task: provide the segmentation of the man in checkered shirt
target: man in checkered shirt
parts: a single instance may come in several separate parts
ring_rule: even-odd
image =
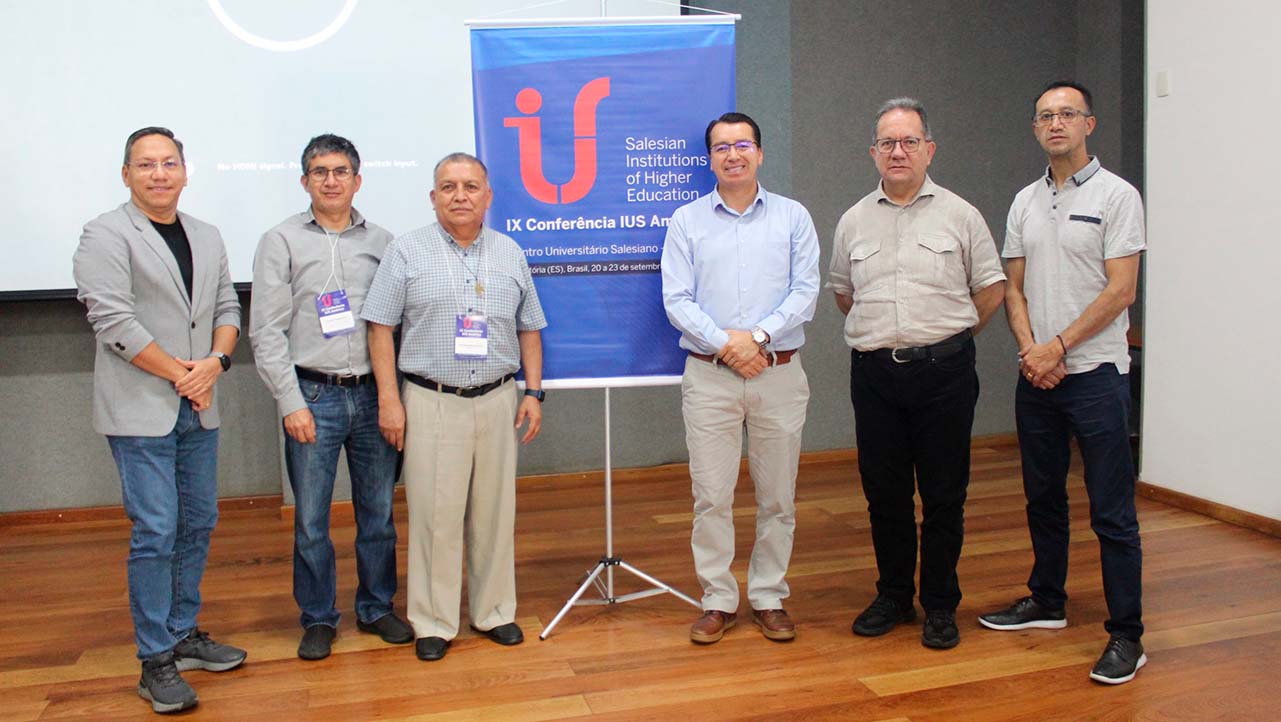
[[[502,645],[520,644],[524,635],[515,623],[514,532],[516,435],[527,422],[521,441],[526,444],[540,432],[543,399],[541,329],[547,326],[523,252],[512,239],[483,225],[484,215],[492,200],[487,170],[479,158],[456,152],[438,162],[431,197],[438,222],[398,237],[387,247],[361,314],[368,323],[370,356],[378,386],[380,430],[392,445],[404,450],[404,474],[410,521],[408,549],[408,618],[416,633],[416,656],[425,661],[441,660],[459,629],[462,549],[466,541],[470,627]],[[527,390],[518,397],[513,376],[523,366]],[[401,352],[396,359],[392,331],[401,326]],[[397,368],[405,377],[403,390],[397,388]]]

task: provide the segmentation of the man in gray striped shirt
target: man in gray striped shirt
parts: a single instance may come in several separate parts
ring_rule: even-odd
[[[409,511],[408,616],[417,637],[416,655],[424,661],[441,660],[459,629],[462,551],[466,541],[471,628],[503,645],[520,644],[524,635],[515,623],[514,534],[516,430],[528,423],[521,442],[530,442],[541,429],[542,350],[540,329],[547,326],[523,252],[512,239],[482,225],[492,197],[486,166],[474,156],[455,152],[437,163],[431,196],[438,222],[400,236],[387,249],[361,314],[369,323],[370,353],[379,391],[381,430],[389,442],[405,451],[404,473]],[[513,377],[523,366],[527,390],[518,397]],[[402,346],[397,360],[392,336],[395,326],[401,326]],[[403,395],[397,388],[397,367],[404,375]]]
[[[403,644],[413,640],[412,629],[393,612],[392,600],[397,589],[396,534],[392,516],[393,490],[400,455],[378,431],[378,395],[371,373],[364,323],[358,316],[391,233],[365,220],[351,204],[361,185],[359,153],[346,138],[327,134],[313,138],[303,151],[301,183],[312,200],[308,210],[289,217],[263,235],[255,256],[250,331],[258,371],[276,400],[285,433],[285,461],[295,499],[294,596],[300,608],[304,633],[297,652],[300,659],[315,660],[329,656],[339,619],[336,603],[336,563],[328,519],[339,454],[346,447],[356,525],[357,586],[356,609],[358,630],[379,635],[385,642]]]

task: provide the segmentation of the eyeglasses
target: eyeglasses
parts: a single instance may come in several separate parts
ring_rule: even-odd
[[[732,147],[741,154],[746,154],[755,151],[757,146],[755,142],[750,140],[741,140],[734,143],[720,143],[711,147],[712,154],[722,155],[728,153]]]
[[[895,145],[900,145],[905,153],[914,153],[918,151],[924,141],[920,138],[914,137],[906,137],[908,138],[894,139],[885,138],[874,140],[874,146],[880,154],[887,155],[893,152]]]
[[[1071,123],[1080,118],[1088,117],[1093,114],[1089,112],[1069,108],[1054,112],[1045,111],[1034,115],[1034,123],[1038,126],[1047,126],[1053,123],[1056,116],[1066,125]]]
[[[143,161],[131,162],[129,165],[139,172],[144,173],[148,173],[152,172],[158,168],[162,169],[166,172],[175,172],[184,165],[181,161],[172,159],[161,161]]]
[[[331,173],[337,181],[345,181],[353,175],[352,168],[344,166],[330,169],[322,167],[315,167],[309,170],[307,174],[313,181],[320,182],[324,182]]]

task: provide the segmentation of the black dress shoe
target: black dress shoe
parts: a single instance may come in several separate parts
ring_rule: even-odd
[[[481,630],[472,625],[471,629],[489,638],[499,644],[507,646],[516,645],[522,643],[524,639],[522,631],[518,625],[513,622],[497,626],[489,630]]]
[[[357,626],[360,631],[379,635],[384,642],[391,644],[405,644],[414,640],[414,631],[408,623],[398,617],[393,611],[371,622],[357,621]]]
[[[450,645],[450,641],[439,637],[427,637],[418,639],[415,644],[415,653],[418,658],[423,661],[436,661],[442,659],[445,655]]]
[[[301,659],[313,661],[323,659],[329,656],[331,652],[331,646],[336,634],[335,628],[322,624],[316,624],[306,628],[306,629],[298,647],[297,654]]]

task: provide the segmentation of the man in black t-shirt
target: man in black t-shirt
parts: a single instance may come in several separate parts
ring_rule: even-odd
[[[121,478],[124,507],[133,525],[128,560],[128,589],[142,674],[137,692],[159,712],[174,712],[196,705],[197,697],[178,672],[193,669],[224,671],[241,665],[245,651],[215,642],[196,626],[201,581],[217,513],[216,463],[219,420],[215,395],[216,381],[230,367],[230,356],[239,334],[240,308],[229,274],[225,249],[217,228],[177,211],[177,202],[187,181],[182,145],[167,128],[149,127],[135,132],[128,138],[121,175],[131,200],[87,223],[73,261],[79,299],[86,304],[96,339],[93,418],[95,430],[106,435]]]

